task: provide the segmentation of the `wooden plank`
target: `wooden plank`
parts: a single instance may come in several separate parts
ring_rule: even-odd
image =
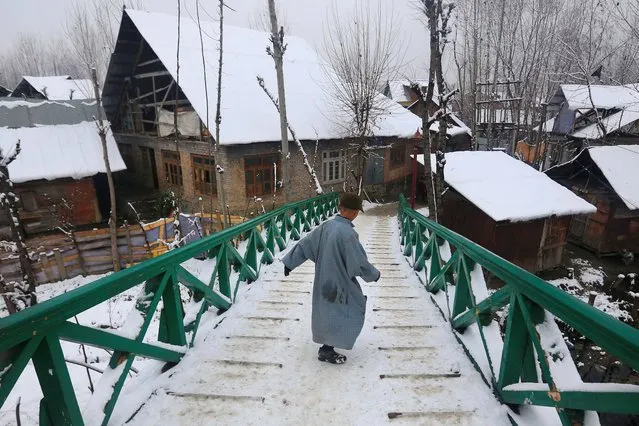
[[[61,280],[63,280],[67,279],[67,273],[62,256],[59,249],[54,249],[54,256],[56,263],[57,269]]]
[[[120,351],[130,353],[149,358],[170,362],[177,362],[184,356],[184,351],[177,351],[172,349],[168,349],[141,342],[99,329],[80,325],[67,321],[57,331],[61,339],[72,342],[89,344],[91,346]]]
[[[588,410],[609,413],[626,413],[631,414],[636,413],[639,406],[639,386],[633,385],[622,385],[605,383],[599,384],[583,383],[584,390],[568,391],[553,391],[536,389],[532,390],[503,390],[499,393],[505,402],[512,404],[522,404],[564,408],[579,410]],[[593,385],[591,391],[587,390],[589,385]],[[536,383],[531,383],[532,386],[538,387]],[[518,386],[525,384],[521,382]]]
[[[48,262],[48,258],[47,254],[43,252],[44,253],[40,253],[40,255],[41,267],[43,271],[47,278],[47,282],[54,282],[54,278],[49,268]]]

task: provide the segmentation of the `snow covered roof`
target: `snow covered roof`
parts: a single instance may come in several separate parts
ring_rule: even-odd
[[[266,47],[270,45],[270,34],[243,28],[224,26],[224,65],[222,82],[221,131],[220,143],[227,145],[280,140],[279,114],[258,84],[256,77],[261,76],[270,92],[277,95],[277,84],[273,59],[266,52]],[[344,112],[339,110],[329,92],[330,83],[327,78],[323,63],[306,41],[298,37],[286,36],[287,49],[284,58],[284,73],[288,119],[299,139],[328,139],[341,138],[348,135],[343,125],[349,121]],[[207,110],[199,31],[195,22],[187,17],[181,20],[180,53],[180,87],[202,120],[206,122]],[[126,9],[126,14],[172,76],[176,79],[177,20],[175,16]],[[376,124],[374,131],[375,136],[388,136],[411,137],[421,125],[420,119],[394,102],[380,94],[378,100],[385,111]],[[204,53],[209,94],[209,120],[211,124],[215,121],[218,53],[218,23],[202,22]],[[107,84],[113,84],[107,77]]]
[[[21,143],[21,151],[14,162],[9,165],[9,173],[12,180],[16,183],[45,179],[70,178],[79,179],[105,171],[101,141],[93,118],[97,113],[96,101],[91,102],[76,100],[62,102],[50,101],[26,100],[15,98],[5,98],[0,100],[0,148],[5,155],[13,151],[19,139]],[[126,168],[110,130],[107,134],[107,147],[112,171],[120,171]]]
[[[400,79],[396,80],[389,80],[387,84],[389,91],[390,98],[397,102],[408,102],[412,100],[408,95],[406,91],[410,89],[411,84],[410,80],[406,79]],[[429,82],[427,79],[415,79],[417,80],[412,80],[412,82],[419,84],[422,87],[427,87]],[[437,100],[437,87],[434,87],[433,100]]]
[[[23,76],[23,81],[25,81],[48,100],[92,99],[95,98],[93,87],[91,80],[85,79],[73,79],[67,75],[61,76]]]
[[[556,118],[556,116],[551,118],[546,121],[532,129],[536,132],[543,131],[547,133],[551,133],[553,131]]]
[[[606,135],[610,134],[638,120],[639,120],[639,111],[635,110],[624,109],[601,120],[601,121],[606,131]],[[601,129],[598,123],[594,123],[571,134],[571,137],[582,139],[599,139],[603,137]]]
[[[592,109],[593,105],[597,108],[604,109],[619,108],[631,106],[639,106],[639,92],[634,85],[617,86],[601,85],[592,85],[564,84],[559,87],[568,104],[569,109],[573,110],[585,108]],[[556,94],[554,99],[558,99]]]
[[[594,162],[601,171],[614,190],[624,203],[631,210],[635,210],[639,209],[639,145],[618,145],[612,146],[591,147],[587,149],[588,153]]]
[[[448,184],[472,203],[497,222],[504,221],[519,222],[555,216],[563,216],[592,213],[596,212],[596,208],[547,176],[524,163],[502,152],[494,151],[462,151],[446,153],[445,179]],[[418,162],[424,165],[424,155],[418,155]],[[431,154],[431,165],[435,170],[435,156]]]

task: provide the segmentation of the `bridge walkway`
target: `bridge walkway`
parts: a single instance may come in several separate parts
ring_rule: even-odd
[[[177,366],[139,386],[127,386],[110,424],[172,424],[313,425],[337,423],[353,425],[404,424],[435,425],[490,425],[509,424],[504,407],[499,404],[465,355],[446,322],[401,254],[397,218],[391,214],[397,207],[373,209],[356,220],[356,229],[371,261],[383,272],[378,283],[362,283],[363,291],[368,296],[366,324],[353,350],[344,352],[348,358],[347,364],[336,366],[317,361],[318,345],[312,342],[310,318],[313,265],[309,261],[285,278],[281,262],[277,261],[254,283],[242,289],[232,309],[220,316],[211,317],[201,327],[195,345]],[[155,389],[150,397],[143,392],[150,386]]]

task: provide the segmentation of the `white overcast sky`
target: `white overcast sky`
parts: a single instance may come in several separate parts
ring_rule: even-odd
[[[59,34],[64,23],[65,14],[74,0],[12,0],[9,6],[3,8],[3,21],[0,27],[0,39],[4,48],[8,48],[21,32],[36,32],[46,35]],[[427,75],[428,53],[428,38],[426,30],[415,7],[415,0],[381,0],[385,7],[393,10],[397,18],[398,37],[406,52],[405,61],[407,65],[405,74],[415,78],[422,78]],[[340,10],[350,11],[356,0],[276,0],[279,9],[283,11],[291,34],[305,38],[317,51],[321,47],[323,35],[323,27],[328,14],[328,10],[334,1],[338,1]],[[229,25],[248,26],[249,20],[267,4],[267,0],[226,0],[227,4],[235,9],[235,13],[227,9],[225,17]],[[145,0],[145,10],[173,14],[177,14],[177,0]],[[200,0],[200,5],[212,16],[217,17],[217,0]],[[195,16],[195,0],[182,0],[184,6]],[[201,19],[208,19],[205,14],[201,12]]]

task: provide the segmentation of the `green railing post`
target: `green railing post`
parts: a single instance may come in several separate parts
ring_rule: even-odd
[[[59,340],[56,335],[47,335],[42,340],[33,356],[33,364],[44,396],[41,402],[41,413],[46,415],[46,419],[53,425],[80,425],[84,424],[66,364]]]
[[[167,343],[178,346],[186,346],[186,338],[183,319],[184,315],[177,278],[175,272],[171,272],[169,279],[162,295],[163,307],[161,314],[159,328],[163,332],[159,334],[158,340]]]
[[[229,243],[225,241],[220,247],[216,258],[217,260],[217,267],[219,288],[221,293],[225,296],[229,298],[231,297],[230,280],[230,268],[228,256],[228,247]]]
[[[462,334],[467,327],[476,326],[482,343],[481,347],[466,345],[464,334],[457,335],[474,364],[492,385],[496,394],[504,403],[516,405],[529,404],[555,408],[562,425],[581,424],[585,418],[584,410],[621,413],[639,413],[639,386],[603,383],[594,385],[585,382],[583,390],[563,389],[551,374],[558,366],[553,362],[570,353],[562,340],[556,337],[560,332],[557,324],[548,317],[548,311],[635,370],[639,367],[639,331],[605,314],[522,269],[508,262],[469,240],[424,217],[410,208],[404,197],[400,196],[398,223],[404,253],[413,260],[413,266],[418,274],[421,260],[431,259],[424,281],[427,290],[433,293],[446,289],[446,298],[434,298],[448,317],[454,330]],[[495,353],[489,345],[502,344],[500,339],[488,339],[487,330],[494,334],[498,324],[491,315],[508,305],[508,314],[505,337],[500,359],[494,358]],[[487,270],[507,284],[491,294],[482,279],[483,270]],[[441,243],[450,245],[452,255],[442,267]],[[419,234],[428,231],[429,237],[421,254]],[[455,281],[454,298],[449,299],[447,282]],[[476,363],[476,359],[487,358],[488,370]],[[578,377],[578,371],[565,362],[560,367],[575,369],[569,373]],[[485,294],[484,300],[475,300],[476,294]],[[500,362],[499,373],[493,366],[494,362]],[[450,277],[454,267],[456,279]],[[553,339],[551,344],[544,339]]]

